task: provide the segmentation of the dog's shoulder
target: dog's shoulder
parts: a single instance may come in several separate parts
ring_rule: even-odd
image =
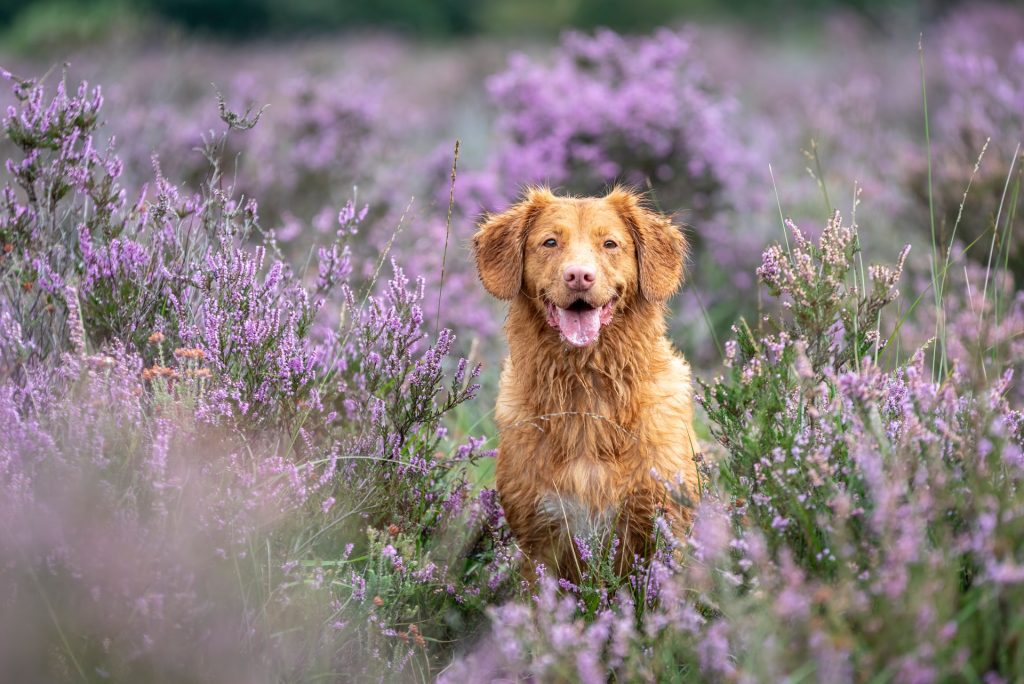
[[[526,398],[524,394],[524,384],[518,381],[519,377],[511,356],[507,356],[503,361],[495,410],[495,418],[499,427],[504,428],[522,419],[521,413],[526,409]]]
[[[649,367],[649,381],[640,389],[653,408],[660,406],[670,409],[676,408],[684,398],[685,403],[692,406],[692,374],[689,364],[680,352],[674,350],[667,340],[654,355]]]
[[[677,352],[669,350],[669,355],[663,359],[651,376],[651,380],[643,389],[644,438],[656,459],[663,458],[670,462],[689,461],[698,449],[693,431],[694,405],[692,375],[689,365],[683,356]]]

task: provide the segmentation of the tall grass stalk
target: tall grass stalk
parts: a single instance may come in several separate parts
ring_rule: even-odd
[[[999,228],[1006,198],[1020,153],[1021,146],[1019,142],[1015,148],[1001,196],[993,227],[993,234],[987,259],[982,299],[982,303],[986,301],[989,282],[992,270],[993,256],[999,232]],[[1009,252],[1009,241],[1012,235],[1009,230],[1011,221],[1008,220],[1004,241]],[[982,309],[982,315],[979,319],[979,327],[984,323],[984,309]]]
[[[435,319],[435,334],[439,329],[439,323],[441,312],[441,308],[448,244],[449,240],[452,216],[454,205],[454,195],[460,146],[460,140],[456,139],[454,146],[453,160],[450,177],[449,198],[445,227],[445,238],[441,266],[440,279],[438,287],[437,307]]]
[[[1024,178],[1024,173],[1018,163],[1017,177],[1010,203],[1010,210],[1008,214],[1000,247],[1002,262],[1001,268],[1005,272],[1009,272],[1009,257],[1011,250],[1013,235],[1013,230],[1016,220],[1022,182]],[[1001,307],[1003,303],[1001,299],[1002,289],[996,288],[994,292],[994,313],[996,324],[1000,325],[1002,312]]]
[[[941,288],[938,283],[937,272],[939,257],[939,243],[936,231],[936,219],[935,215],[932,160],[932,149],[927,94],[923,34],[920,33],[918,47],[922,103],[923,109],[927,164],[927,188],[931,243],[930,270],[934,297],[936,321],[935,338],[939,353],[932,358],[932,378],[936,379],[946,373],[945,327],[944,312],[942,303]]]
[[[780,222],[780,226],[784,242],[788,255],[792,258],[792,251],[789,242],[788,232],[777,185],[771,163],[769,163],[768,168],[778,211]]]

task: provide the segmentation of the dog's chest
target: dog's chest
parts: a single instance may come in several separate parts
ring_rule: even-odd
[[[582,455],[566,463],[552,472],[550,481],[542,486],[536,514],[575,537],[588,538],[603,535],[612,529],[618,516],[620,506],[618,476],[611,465]]]
[[[537,511],[538,516],[554,526],[561,529],[571,537],[587,540],[604,537],[613,530],[614,524],[618,516],[618,507],[610,506],[603,508],[595,508],[579,497],[551,492],[542,498]]]

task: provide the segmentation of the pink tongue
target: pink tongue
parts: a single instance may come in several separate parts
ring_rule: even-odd
[[[601,324],[600,317],[601,310],[596,308],[580,312],[572,311],[556,307],[558,318],[558,327],[562,334],[569,343],[578,347],[588,346],[598,338]]]

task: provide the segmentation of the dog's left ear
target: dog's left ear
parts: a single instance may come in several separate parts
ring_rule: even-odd
[[[525,239],[531,224],[555,197],[546,187],[532,187],[527,189],[520,201],[503,212],[486,216],[472,240],[479,276],[486,290],[498,299],[507,300],[513,299],[521,290],[523,275],[523,255]]]
[[[632,233],[636,246],[639,271],[640,294],[649,301],[665,301],[675,293],[683,282],[684,263],[688,252],[688,243],[680,228],[673,224],[670,218],[646,207],[635,192],[621,187],[615,187],[604,199],[613,206]]]

